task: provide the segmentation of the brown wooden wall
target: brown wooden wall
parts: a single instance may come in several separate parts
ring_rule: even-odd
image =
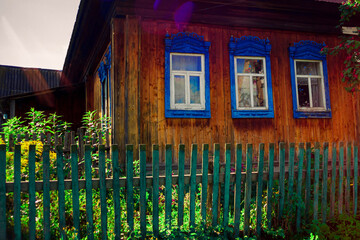
[[[173,23],[165,21],[142,20],[138,17],[130,16],[125,18],[114,18],[112,24],[112,51],[113,55],[112,68],[113,114],[113,140],[122,148],[127,144],[147,144],[149,150],[152,144],[185,144],[188,149],[192,143],[207,143],[211,144],[218,143],[252,143],[256,145],[260,143],[297,142],[319,142],[358,141],[359,127],[357,123],[359,106],[358,98],[345,91],[344,86],[340,78],[341,68],[343,60],[339,57],[328,56],[328,74],[332,115],[331,119],[293,119],[290,68],[288,50],[289,45],[302,40],[312,40],[318,42],[324,42],[330,46],[336,45],[338,39],[336,35],[274,30],[254,29],[192,24],[179,28]],[[210,53],[210,85],[211,119],[173,119],[165,118],[164,107],[164,39],[166,33],[176,33],[180,31],[195,32],[211,42]],[[231,114],[229,59],[228,43],[232,35],[236,37],[251,35],[269,39],[272,46],[271,55],[271,66],[275,119],[232,119]]]
[[[199,25],[189,25],[179,30],[193,32],[203,36],[205,40],[211,42],[210,53],[210,85],[211,119],[166,119],[164,112],[164,39],[166,32],[173,33],[179,32],[177,26],[169,22],[160,22],[142,20],[141,25],[141,66],[140,97],[140,142],[148,144],[155,143],[163,144],[170,143],[176,144],[184,143],[188,146],[192,143],[229,143],[240,142],[245,143],[276,142],[283,141],[288,142],[343,141],[358,140],[355,113],[356,99],[350,93],[346,92],[340,78],[341,65],[343,61],[338,57],[328,56],[328,72],[332,113],[332,119],[293,119],[290,68],[288,50],[289,45],[300,40],[311,40],[325,43],[332,46],[338,41],[335,35],[320,35],[297,32],[239,28]],[[257,36],[261,38],[269,38],[272,47],[271,54],[271,64],[275,119],[232,119],[231,114],[231,109],[228,42],[232,35],[236,37],[247,35]]]

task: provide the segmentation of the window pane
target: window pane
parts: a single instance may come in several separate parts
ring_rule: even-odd
[[[237,73],[252,73],[263,74],[264,72],[263,60],[259,59],[237,59]]]
[[[298,95],[299,105],[301,107],[310,107],[309,92],[308,79],[306,78],[297,78],[298,91]]]
[[[198,76],[190,76],[190,103],[193,104],[200,104],[200,77]]]
[[[318,62],[307,62],[297,61],[296,64],[296,74],[299,75],[321,75],[320,67],[320,63]]]
[[[181,103],[185,103],[185,76],[177,75],[174,76],[174,81],[175,99],[175,104]]]
[[[264,77],[253,77],[253,93],[254,107],[264,107],[266,106],[265,91],[265,82]]]
[[[311,87],[312,97],[313,107],[324,107],[323,95],[322,86],[322,82],[320,78],[311,78]]]
[[[238,82],[238,98],[239,104],[238,102],[239,107],[251,107],[251,103],[250,86],[250,78],[247,76],[238,76],[237,80]]]
[[[196,56],[178,55],[172,55],[172,70],[189,71],[201,71],[201,56]]]

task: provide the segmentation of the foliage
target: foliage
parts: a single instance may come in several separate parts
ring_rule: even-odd
[[[98,118],[96,114],[96,110],[93,111],[89,111],[85,113],[82,119],[83,127],[85,130],[85,134],[84,138],[87,140],[91,140],[94,139],[98,142],[98,137],[100,133],[102,134],[103,138],[105,141],[104,137],[107,130],[109,130],[109,129],[111,125],[110,121],[111,119],[105,115]]]
[[[356,35],[344,35],[340,36],[341,40],[339,44],[333,47],[326,46],[322,49],[322,53],[325,54],[336,55],[340,53],[345,54],[346,58],[344,62],[344,68],[342,74],[342,81],[347,84],[346,90],[350,92],[360,91],[359,85],[360,83],[360,28],[358,27],[357,32],[353,33]],[[341,16],[339,23],[338,28],[345,26],[354,16],[360,14],[360,0],[349,0],[343,3],[339,8]]]

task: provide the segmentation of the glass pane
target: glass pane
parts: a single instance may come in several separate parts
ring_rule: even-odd
[[[308,80],[307,78],[297,78],[298,90],[298,94],[299,106],[302,107],[310,107],[309,93]]]
[[[253,95],[254,107],[264,107],[266,106],[266,102],[265,95],[266,97],[265,81],[264,77],[253,77]]]
[[[190,103],[193,104],[200,104],[200,77],[198,76],[190,76]]]
[[[296,74],[299,75],[321,75],[320,66],[320,62],[307,62],[297,61],[296,64]]]
[[[311,85],[312,99],[313,107],[324,107],[323,94],[322,87],[322,83],[321,78],[311,78]]]
[[[174,82],[175,100],[175,104],[184,103],[185,103],[185,76],[179,75],[175,75],[174,78]]]
[[[251,103],[250,84],[250,78],[247,76],[238,76],[237,80],[238,82],[238,106],[241,107],[251,107]]]
[[[172,70],[189,71],[201,71],[201,56],[196,56],[178,55],[172,55]]]
[[[237,73],[252,73],[263,74],[264,72],[263,60],[259,59],[238,59],[236,60],[237,68]]]

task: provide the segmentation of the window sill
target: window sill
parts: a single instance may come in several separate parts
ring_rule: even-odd
[[[234,110],[233,108],[232,113],[232,118],[274,118],[274,111],[270,110]]]
[[[325,110],[321,111],[317,110],[313,109],[315,110],[298,110],[294,111],[294,118],[332,118],[331,111],[332,110]]]
[[[210,110],[184,110],[170,109],[165,111],[165,117],[168,118],[211,118],[211,114]]]

